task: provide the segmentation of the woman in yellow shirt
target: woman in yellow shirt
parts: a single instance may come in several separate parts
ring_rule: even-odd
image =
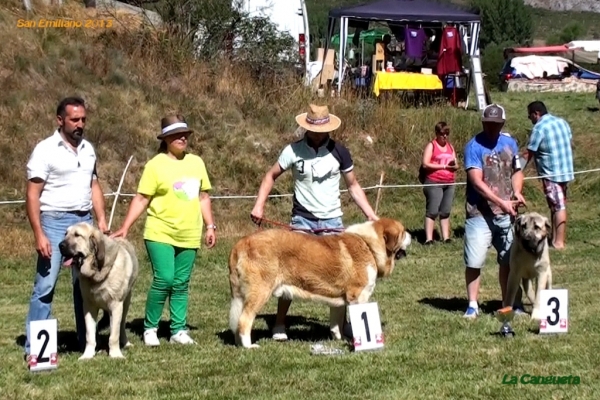
[[[179,115],[167,116],[161,120],[161,133],[157,137],[161,142],[158,154],[146,163],[136,195],[132,201],[122,227],[110,237],[126,237],[129,229],[142,213],[147,210],[147,217],[143,236],[153,271],[153,281],[147,297],[144,327],[144,343],[149,346],[158,346],[157,328],[166,300],[170,298],[171,334],[170,343],[191,344],[195,343],[189,336],[186,329],[187,323],[188,291],[190,279],[197,251],[200,247],[203,221],[207,223],[205,239],[206,246],[211,249],[216,243],[215,229],[210,198],[207,192],[212,187],[203,160],[197,156],[186,152],[189,136],[193,131],[189,129],[183,117]]]

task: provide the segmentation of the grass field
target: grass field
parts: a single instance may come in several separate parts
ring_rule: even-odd
[[[163,314],[163,344],[157,349],[146,348],[140,339],[146,294],[150,284],[150,269],[141,239],[141,220],[129,233],[139,252],[141,270],[128,320],[128,332],[135,347],[125,350],[126,360],[109,360],[105,351],[89,362],[80,362],[72,344],[75,340],[69,270],[62,271],[52,307],[59,324],[60,365],[57,371],[34,374],[28,372],[22,358],[24,323],[34,276],[34,244],[22,204],[0,206],[0,283],[0,399],[126,398],[131,399],[284,398],[487,399],[597,399],[600,393],[600,350],[597,293],[600,251],[599,226],[600,172],[579,175],[570,188],[568,243],[565,252],[551,252],[555,288],[569,288],[570,331],[564,336],[539,336],[527,317],[513,324],[518,336],[509,342],[493,335],[500,327],[491,312],[499,308],[500,293],[492,250],[489,254],[480,296],[483,315],[474,322],[461,318],[466,307],[461,234],[464,224],[464,186],[457,191],[452,218],[454,244],[424,247],[416,240],[390,278],[379,283],[372,298],[379,305],[386,341],[383,351],[352,354],[341,342],[328,342],[328,311],[323,305],[295,302],[290,311],[289,343],[274,343],[268,336],[277,303],[272,299],[255,324],[253,338],[262,348],[249,351],[234,347],[228,328],[229,289],[226,259],[234,240],[255,229],[248,217],[253,199],[214,199],[213,208],[219,229],[217,247],[199,254],[190,287],[189,326],[197,346],[180,347],[167,344],[168,313]],[[155,153],[158,123],[164,112],[181,111],[196,130],[190,150],[204,157],[217,195],[255,195],[261,178],[295,130],[293,116],[303,111],[312,96],[287,81],[270,84],[252,82],[242,70],[219,64],[218,68],[196,64],[170,48],[168,38],[153,34],[87,31],[17,30],[15,20],[24,17],[17,0],[9,0],[10,7],[0,6],[0,80],[4,95],[0,97],[0,200],[24,198],[24,166],[34,143],[52,132],[57,101],[70,93],[84,95],[90,107],[86,136],[97,146],[101,182],[106,192],[115,191],[128,158],[135,155],[122,191],[134,192],[144,162]],[[362,186],[376,185],[382,170],[386,173],[385,184],[415,184],[421,152],[437,121],[446,120],[452,128],[451,141],[459,151],[480,126],[478,113],[445,107],[408,108],[396,103],[345,97],[328,101],[331,110],[343,119],[342,128],[334,135],[351,149]],[[578,171],[600,167],[597,146],[599,114],[593,94],[492,93],[492,100],[507,107],[507,128],[523,147],[531,126],[524,109],[534,99],[543,99],[552,112],[569,120],[574,132],[575,167]],[[384,189],[378,215],[398,218],[420,238],[425,200],[420,188]],[[580,376],[580,385],[504,385],[503,378],[524,375]],[[538,181],[528,180],[524,188],[529,209],[548,214]],[[271,200],[264,216],[285,222],[292,204],[289,198]],[[346,351],[340,356],[311,356],[309,346],[321,340]],[[346,224],[363,220],[356,207],[343,195]],[[117,203],[113,231],[120,224],[128,204],[127,198]],[[289,193],[290,181],[288,176],[276,184],[273,194]],[[100,337],[101,349],[106,349],[107,331]],[[374,204],[377,191],[369,190],[368,197]],[[113,198],[107,198],[108,212]],[[536,174],[528,168],[528,178]]]
[[[235,237],[253,229],[250,221],[228,217],[225,204],[234,200],[214,200],[217,222],[236,223],[238,234],[231,232],[212,251],[203,251],[198,258],[190,289],[189,326],[198,346],[180,347],[167,344],[168,312],[164,313],[163,343],[159,349],[145,348],[140,338],[146,292],[151,281],[146,254],[140,251],[142,270],[128,320],[130,339],[135,346],[125,351],[126,360],[109,360],[105,351],[89,362],[78,362],[79,353],[72,351],[74,329],[68,271],[62,272],[54,302],[54,312],[59,321],[60,366],[57,371],[35,374],[28,372],[22,360],[21,344],[28,298],[32,286],[34,260],[31,239],[24,236],[11,254],[21,254],[4,260],[0,275],[3,289],[0,295],[0,356],[4,361],[0,376],[3,399],[56,399],[113,397],[171,399],[212,398],[285,398],[299,394],[307,398],[399,398],[504,399],[508,398],[553,399],[595,399],[600,391],[600,363],[595,355],[600,352],[597,292],[600,250],[596,232],[600,217],[595,201],[599,173],[581,174],[571,188],[570,218],[568,248],[563,252],[551,252],[555,288],[569,288],[570,331],[567,335],[542,337],[535,332],[535,326],[525,317],[514,324],[518,337],[506,341],[494,335],[500,325],[491,315],[501,304],[493,251],[489,255],[480,296],[483,315],[474,322],[461,318],[466,306],[462,261],[463,191],[458,189],[452,216],[455,244],[425,247],[415,241],[407,259],[400,261],[392,277],[378,284],[372,301],[378,301],[386,340],[385,349],[375,352],[353,353],[341,342],[328,341],[328,310],[320,305],[295,302],[290,312],[289,343],[276,343],[268,338],[276,304],[273,299],[256,322],[253,338],[262,348],[248,351],[234,347],[227,325],[229,294],[226,258]],[[574,127],[577,170],[598,166],[589,149],[596,132],[593,125],[600,115],[588,110],[589,96],[544,95],[551,109],[567,117]],[[378,214],[400,218],[419,237],[423,203],[420,189],[385,189]],[[493,99],[507,106],[511,130],[521,136],[526,130],[522,108],[533,95],[497,94]],[[503,385],[504,376],[526,375],[580,376],[580,385]],[[530,209],[547,213],[537,182],[528,180],[525,188]],[[321,340],[346,351],[340,356],[311,356],[310,345]],[[288,199],[271,203],[271,209],[285,215],[290,206]],[[346,206],[348,223],[360,220],[354,206]],[[239,200],[236,207],[250,212],[252,200]],[[139,223],[131,239],[140,247]],[[107,331],[100,336],[106,349]],[[392,176],[387,183],[400,183]],[[475,113],[463,113],[476,120]],[[441,110],[421,111],[424,115]]]
[[[480,298],[483,314],[477,321],[466,321],[461,317],[466,305],[463,274],[461,229],[462,225],[461,201],[457,199],[453,219],[457,239],[454,244],[425,247],[415,241],[406,259],[400,261],[392,277],[377,286],[373,298],[379,305],[386,341],[385,349],[376,352],[352,353],[341,342],[327,342],[346,351],[340,356],[315,356],[310,354],[310,344],[328,340],[328,311],[324,306],[297,302],[292,305],[289,320],[289,343],[276,343],[268,338],[268,329],[274,315],[276,304],[274,298],[256,321],[253,338],[262,348],[249,350],[234,347],[227,326],[229,294],[226,258],[232,242],[223,239],[213,251],[203,251],[197,261],[190,289],[189,326],[198,345],[190,347],[175,346],[166,342],[168,314],[164,314],[163,343],[160,348],[145,348],[140,338],[146,290],[150,283],[150,271],[146,255],[140,252],[142,270],[130,312],[128,332],[134,347],[125,351],[126,360],[109,360],[105,351],[89,362],[78,362],[79,353],[70,351],[75,338],[68,270],[62,272],[54,302],[54,314],[59,320],[60,365],[57,371],[33,374],[25,368],[18,342],[22,340],[24,319],[33,276],[33,255],[5,263],[0,271],[3,289],[0,295],[0,356],[4,361],[0,376],[3,388],[1,397],[8,399],[128,398],[133,399],[254,398],[288,398],[294,396],[309,398],[497,399],[516,398],[543,399],[595,399],[599,394],[600,364],[596,355],[600,352],[597,292],[600,250],[596,227],[599,221],[597,209],[587,210],[581,205],[586,200],[574,195],[568,246],[565,252],[551,252],[555,287],[569,289],[570,332],[562,336],[539,336],[527,317],[514,323],[517,338],[505,340],[493,335],[500,326],[491,313],[500,307],[496,269],[491,251],[484,275]],[[580,385],[506,385],[501,383],[506,374],[510,376],[533,375],[580,376]],[[417,210],[400,212],[393,203],[402,200],[402,192],[386,192],[380,214],[400,217],[413,231],[421,228]],[[543,204],[538,200],[529,208],[545,212]],[[102,332],[101,341],[106,349],[107,332]],[[139,235],[131,237],[139,245]]]

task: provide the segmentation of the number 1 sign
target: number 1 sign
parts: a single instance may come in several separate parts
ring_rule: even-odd
[[[349,307],[350,320],[353,334],[354,350],[357,351],[379,349],[384,347],[384,337],[382,332],[379,312],[377,302],[351,305]]]
[[[30,371],[38,371],[52,369],[56,369],[58,360],[57,353],[57,319],[30,321],[30,356],[29,367]]]
[[[540,333],[564,333],[568,332],[568,289],[549,289],[540,291],[540,304],[543,319],[540,322]]]

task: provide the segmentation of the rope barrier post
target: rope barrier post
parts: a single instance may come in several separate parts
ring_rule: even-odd
[[[380,177],[379,185],[377,193],[376,202],[374,211],[376,216],[378,213],[378,209],[381,198],[382,192],[382,187],[385,174],[384,170],[383,172],[382,170]]]
[[[117,202],[119,197],[124,180],[126,173],[133,158],[133,154],[129,159],[123,172],[118,188],[116,193],[114,193],[114,199],[112,208],[108,225],[108,231],[110,232],[111,227]]]

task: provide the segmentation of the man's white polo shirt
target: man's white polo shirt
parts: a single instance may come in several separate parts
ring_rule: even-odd
[[[76,152],[65,142],[57,129],[54,134],[37,144],[32,153],[27,165],[27,179],[39,178],[46,181],[40,199],[41,211],[88,211],[92,208],[91,187],[92,179],[96,179],[96,156],[94,148],[87,140],[83,139],[79,145]]]
[[[278,160],[280,167],[284,170],[292,168],[295,183],[292,214],[313,220],[317,220],[336,218],[342,216],[339,185],[341,173],[349,173],[353,168],[353,163],[350,153],[346,147],[330,139],[316,151],[307,144],[306,137],[285,147]]]

